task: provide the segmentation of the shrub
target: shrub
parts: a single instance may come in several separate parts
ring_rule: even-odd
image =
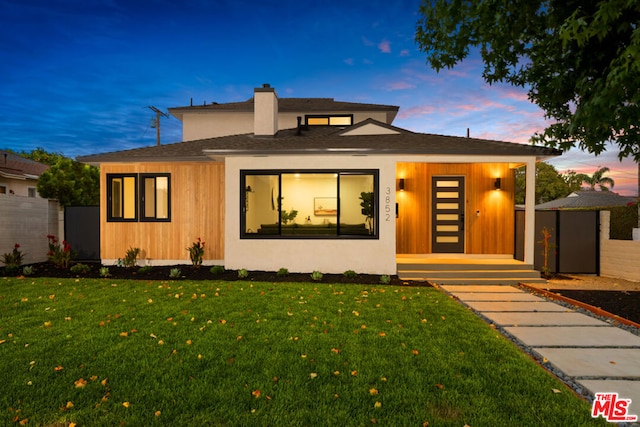
[[[215,275],[224,273],[225,269],[224,266],[220,265],[215,265],[210,268],[210,273],[214,274]]]
[[[90,273],[91,269],[88,265],[80,263],[73,265],[70,269],[71,272],[75,274],[85,274]]]
[[[138,274],[147,274],[151,272],[153,267],[150,265],[146,265],[141,267],[138,269]]]
[[[380,277],[380,283],[383,284],[389,284],[391,281],[391,277],[389,275],[385,274]]]
[[[238,278],[239,278],[243,279],[248,277],[249,274],[247,270],[243,268],[243,269],[238,270]]]
[[[65,269],[68,268],[71,261],[75,254],[72,252],[71,247],[67,242],[63,240],[61,245],[57,239],[54,235],[47,235],[48,241],[49,250],[47,254],[48,260],[56,266],[56,267]]]
[[[17,271],[22,263],[24,256],[20,250],[20,245],[16,243],[12,251],[7,253],[3,254],[3,262],[5,265],[5,271]]]
[[[181,274],[181,270],[178,268],[172,268],[170,271],[169,277],[172,279],[176,279],[180,278]]]
[[[34,270],[33,266],[25,266],[24,268],[23,266],[22,274],[25,276],[30,276],[33,274]]]
[[[204,250],[205,242],[204,243],[199,236],[196,242],[186,249],[190,252],[189,253],[192,264],[194,267],[199,268],[203,261]]]
[[[349,278],[355,278],[359,275],[353,270],[348,270],[343,273],[343,275],[344,277]]]
[[[280,268],[277,273],[277,276],[284,277],[289,275],[289,272],[287,268]]]
[[[611,215],[610,218],[610,239],[615,240],[632,240],[632,229],[638,227],[638,202],[630,205],[610,208]]]
[[[315,270],[317,271],[313,271],[310,276],[311,276],[311,279],[315,281],[321,281],[323,276],[323,274],[319,271]]]
[[[110,275],[108,267],[101,267],[99,270],[99,276],[105,278],[110,276]]]
[[[130,247],[126,252],[125,256],[123,260],[118,260],[120,265],[120,261],[122,261],[122,265],[124,265],[124,267],[132,267],[136,266],[138,257],[140,252],[140,249],[136,247],[137,248],[132,248]]]

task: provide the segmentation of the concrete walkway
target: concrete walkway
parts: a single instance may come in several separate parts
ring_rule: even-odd
[[[599,392],[618,392],[619,398],[632,399],[628,414],[640,416],[640,336],[591,316],[574,311],[566,307],[512,286],[496,285],[442,285],[441,289],[458,299],[488,321],[496,325],[500,331],[516,339],[532,353],[544,365],[550,364],[551,368],[562,372],[567,380],[582,387],[592,395]]]

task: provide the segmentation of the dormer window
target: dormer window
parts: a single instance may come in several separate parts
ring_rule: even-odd
[[[353,123],[353,114],[347,114],[345,115],[305,115],[305,124],[309,126],[351,126]]]

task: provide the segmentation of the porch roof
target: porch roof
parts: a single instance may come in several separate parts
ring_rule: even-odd
[[[346,128],[340,128],[325,126],[310,126],[305,128],[281,130],[273,137],[257,137],[252,134],[234,135],[100,154],[79,157],[77,161],[94,164],[117,162],[188,161],[201,161],[230,156],[320,155],[433,155],[488,156],[534,156],[539,159],[560,155],[561,151],[546,147],[491,140],[421,133],[416,133],[389,125],[370,119]],[[357,130],[371,124],[386,131],[381,134],[358,134]]]

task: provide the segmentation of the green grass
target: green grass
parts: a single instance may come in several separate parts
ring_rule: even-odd
[[[604,425],[603,420],[590,419],[590,406],[497,332],[436,289],[383,286],[232,282],[121,281],[106,279],[67,279],[0,278],[0,425],[16,425],[26,419],[27,425],[62,426],[74,423],[81,426],[225,425],[229,426],[322,425],[368,425],[374,423],[398,426],[481,426]]]

